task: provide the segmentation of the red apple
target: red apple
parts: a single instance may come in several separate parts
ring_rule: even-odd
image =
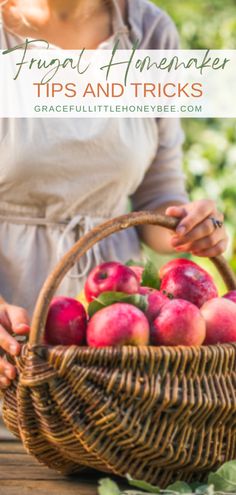
[[[151,341],[154,345],[177,346],[199,346],[204,342],[206,334],[206,325],[199,309],[195,305],[185,300],[177,299],[167,302],[161,309],[158,315],[154,321],[151,328]]]
[[[74,299],[66,297],[55,297],[51,302],[47,319],[45,333],[45,343],[52,345],[63,345],[67,346],[72,345],[82,345],[86,343],[87,316],[83,305],[78,301]]]
[[[157,290],[153,290],[148,296],[148,307],[145,313],[150,323],[152,323],[156,317],[157,317],[160,312],[161,308],[171,300],[165,295],[164,294]]]
[[[218,296],[218,291],[211,276],[204,270],[200,268],[195,264],[191,265],[187,264],[186,266],[177,266],[169,271],[167,273],[162,280],[161,285],[161,291],[171,294],[174,298],[187,300],[200,308],[205,302]]]
[[[170,299],[164,294],[158,290],[157,290],[153,288],[143,286],[139,288],[139,294],[146,296],[147,296],[147,301],[148,305],[147,309],[145,313],[150,323],[154,320],[159,313],[159,312],[161,308],[165,303],[170,301]]]
[[[201,312],[206,322],[206,337],[205,344],[211,345],[212,344],[232,342],[236,342],[236,305],[232,301],[222,298],[215,298],[205,303],[201,309]]]
[[[236,290],[233,290],[229,292],[223,296],[226,299],[230,300],[235,303],[236,303]]]
[[[121,292],[132,294],[137,293],[139,288],[139,284],[138,279],[133,270],[127,266],[122,264],[118,262],[108,262],[100,265],[94,268],[89,275],[85,285],[85,294],[88,301],[91,302],[94,298],[98,297],[101,293],[106,292],[112,291]]]
[[[136,274],[139,284],[141,284],[142,280],[143,273],[144,271],[144,267],[140,266],[132,265],[134,266],[130,266],[131,270]]]
[[[87,337],[87,342],[89,346],[96,347],[112,346],[133,345],[147,345],[149,341],[150,330],[148,321],[143,312],[134,306],[124,303],[117,303],[104,308],[96,313],[91,319],[88,324]]]
[[[155,289],[150,287],[142,286],[140,286],[138,293],[142,295],[150,295],[153,291],[154,293]]]
[[[192,261],[184,258],[178,258],[174,259],[162,266],[159,271],[159,275],[160,279],[162,279],[173,269],[177,267],[185,268],[188,267],[194,267],[200,271],[203,271],[201,272],[206,273],[205,270],[198,265]]]

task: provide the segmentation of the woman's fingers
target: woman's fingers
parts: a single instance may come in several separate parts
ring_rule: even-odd
[[[7,306],[5,303],[1,303],[0,308],[0,324],[6,329],[10,332],[11,332],[11,323],[8,314],[7,310]]]
[[[185,237],[174,235],[172,239],[172,243],[173,247],[177,247],[192,242],[194,242],[200,239],[207,237],[211,235],[215,232],[215,228],[210,218],[208,218],[199,225],[195,227],[192,231],[184,236]]]
[[[7,352],[11,355],[13,356],[17,356],[20,352],[21,347],[19,343],[7,332],[4,327],[0,324],[0,348],[4,349]]]
[[[11,381],[15,378],[16,374],[16,369],[12,365],[2,358],[0,360],[0,389],[4,389],[8,387],[11,383]]]
[[[224,233],[220,230],[215,230],[213,234],[210,236],[201,239],[192,243],[191,244],[191,249],[193,253],[197,253],[200,252],[210,249],[214,248],[217,244],[225,239]]]
[[[167,216],[173,216],[177,218],[183,218],[187,215],[187,211],[184,205],[182,206],[178,206],[168,207],[165,213],[166,213]]]
[[[181,245],[175,247],[177,252],[190,252],[196,256],[200,256],[213,257],[223,253],[227,249],[228,238],[226,233],[224,229],[215,230],[213,234],[191,243],[191,242]]]
[[[171,207],[166,210],[166,214],[175,216],[182,219],[177,227],[176,232],[173,236],[171,242],[176,251],[181,252],[190,252],[198,256],[204,256],[213,257],[223,253],[227,247],[228,238],[224,226],[217,228],[212,219],[218,220],[222,222],[224,219],[223,214],[217,211],[216,204],[210,200],[202,200],[184,205]]]
[[[10,386],[11,382],[8,378],[1,376],[0,377],[0,389],[4,389]]]
[[[7,311],[9,319],[11,323],[11,327],[13,332],[17,334],[22,335],[26,334],[29,332],[30,328],[29,324],[30,324],[29,318],[27,312],[22,308],[14,306],[8,305],[7,306]]]
[[[211,248],[199,252],[193,253],[197,256],[202,257],[207,257],[212,258],[224,253],[226,251],[227,247],[228,241],[224,239],[225,240],[221,240],[218,244]]]
[[[7,378],[8,380],[12,380],[14,379],[16,375],[16,371],[15,367],[2,358],[0,360],[0,378]]]
[[[15,334],[23,335],[28,333],[30,329],[29,322],[30,324],[29,317],[26,311],[22,308],[4,303],[0,305],[0,323],[4,328],[10,332],[17,333]]]
[[[187,206],[186,204],[186,209],[187,213],[181,221],[178,226],[176,230],[177,234],[184,236],[193,230],[196,226],[200,224],[209,217],[214,215],[216,213],[215,204],[211,201],[198,201]]]
[[[12,332],[16,334],[23,335],[29,332],[29,318],[26,311],[19,307],[13,306],[3,302],[0,306],[0,349],[3,349],[7,353],[13,356],[17,356],[20,352],[21,346],[17,341],[11,334]],[[16,369],[9,363],[4,359],[0,358],[0,389],[7,388],[16,375]]]

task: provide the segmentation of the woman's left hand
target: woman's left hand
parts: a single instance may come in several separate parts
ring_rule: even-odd
[[[214,257],[221,254],[226,250],[228,242],[228,238],[224,224],[221,227],[214,225],[214,219],[220,222],[223,222],[224,218],[223,214],[217,210],[216,204],[210,200],[202,200],[178,206],[168,207],[166,211],[166,215],[176,217],[182,219],[177,228],[176,233],[172,238],[172,247],[178,252],[189,252],[197,256],[206,257]]]

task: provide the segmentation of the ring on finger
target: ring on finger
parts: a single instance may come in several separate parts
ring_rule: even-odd
[[[215,229],[222,228],[224,224],[224,222],[219,220],[218,219],[214,217],[210,217],[210,219],[212,222]]]

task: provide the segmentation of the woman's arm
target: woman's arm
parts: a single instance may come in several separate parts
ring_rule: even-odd
[[[210,200],[201,200],[181,205],[178,203],[165,204],[155,210],[159,213],[162,213],[182,219],[175,233],[169,232],[164,228],[156,226],[145,226],[141,227],[140,232],[141,239],[150,247],[159,253],[184,252],[189,252],[195,255],[205,257],[213,257],[223,253],[227,249],[228,237],[224,225],[220,228],[215,227],[212,218],[223,221],[223,215],[218,211],[215,203]]]
[[[138,230],[140,238],[144,243],[155,251],[161,254],[170,254],[174,252],[174,249],[171,243],[173,237],[173,233],[167,229],[162,227],[149,225],[142,225]],[[159,207],[160,208],[155,208],[155,211],[160,214],[165,214],[168,207],[175,205],[178,206],[181,204],[178,202],[173,202],[171,203],[166,203]]]

